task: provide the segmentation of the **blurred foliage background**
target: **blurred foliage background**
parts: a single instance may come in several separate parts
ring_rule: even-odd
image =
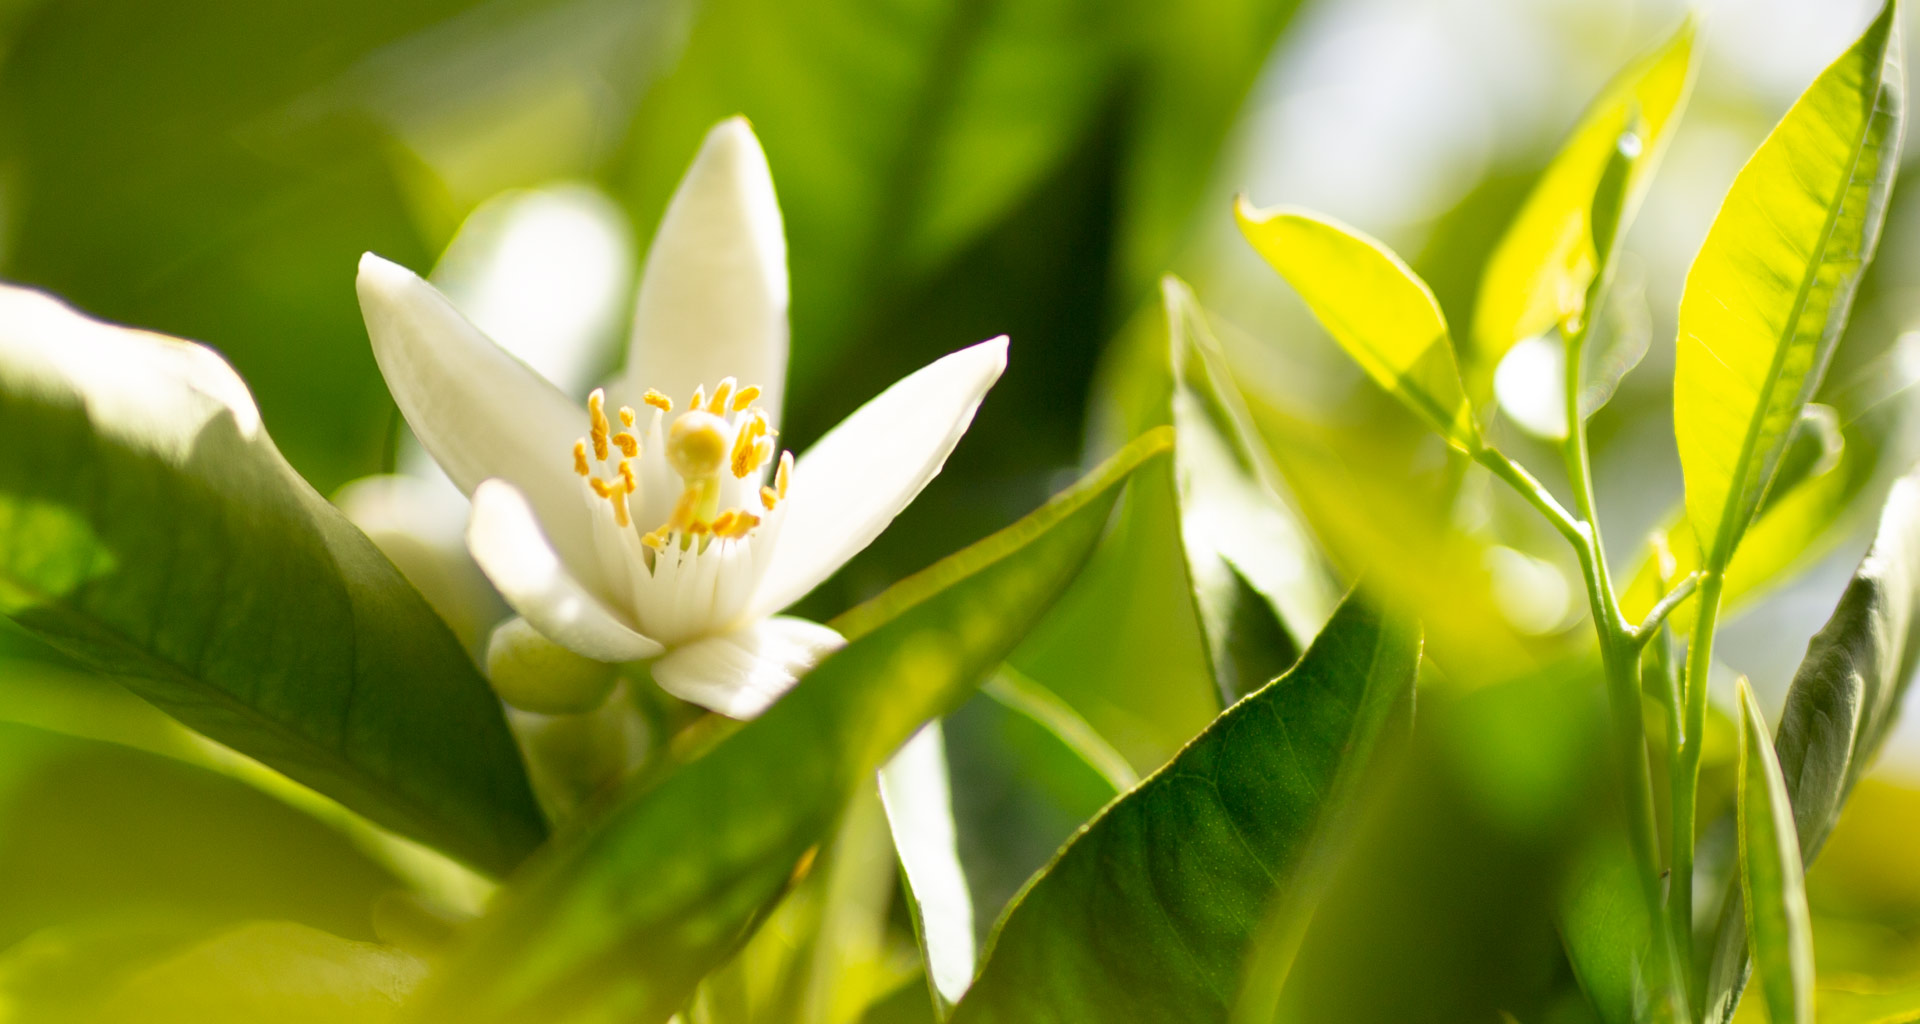
[[[1572,666],[1590,646],[1573,561],[1544,526],[1474,473],[1455,492],[1443,446],[1361,377],[1232,228],[1232,195],[1311,206],[1360,226],[1407,254],[1458,329],[1470,323],[1480,264],[1562,136],[1608,74],[1679,21],[1680,3],[1603,0],[816,0],[333,0],[0,0],[0,277],[52,291],[95,316],[211,343],[238,367],[291,462],[323,493],[404,460],[397,416],[371,358],[351,284],[356,257],[369,249],[425,272],[457,236],[525,189],[568,197],[568,221],[518,270],[532,290],[595,286],[606,308],[624,309],[651,228],[705,128],[734,112],[749,116],[767,149],[790,237],[794,342],[785,444],[798,450],[875,392],[933,357],[1000,332],[1013,336],[1011,367],[944,473],[879,542],[800,609],[822,618],[1012,520],[1139,424],[1161,345],[1157,277],[1178,271],[1206,304],[1298,502],[1342,579],[1383,579],[1427,619],[1432,669],[1417,730],[1323,916],[1286,1004],[1304,1019],[1581,1019],[1549,911],[1610,814],[1595,685]],[[106,920],[152,922],[131,963],[238,920],[285,918],[355,939],[373,935],[368,908],[399,883],[337,814],[262,797],[260,774],[0,625],[0,983],[69,992],[72,970]],[[1673,320],[1684,272],[1734,172],[1788,103],[1869,17],[1866,0],[1728,0],[1707,11],[1695,97],[1627,244],[1654,344],[1594,426],[1598,491],[1618,573],[1645,557],[1637,543],[1680,499],[1670,413]],[[1216,713],[1163,484],[1140,481],[1088,575],[1013,660],[1090,722],[1138,773],[1154,769]],[[1920,969],[1920,875],[1893,853],[1920,841],[1920,727],[1903,732],[1812,876],[1824,971],[1896,986]],[[1062,776],[1019,718],[984,696],[949,723],[957,796],[990,913],[1110,791],[1100,779]],[[1865,546],[1886,480],[1914,455],[1902,396],[1893,396],[1847,438],[1866,463],[1854,512],[1723,636],[1722,658],[1774,703]],[[1829,381],[1841,405],[1873,381],[1913,376],[1920,356],[1920,202],[1907,178]],[[532,352],[566,334],[577,385],[618,364],[624,313],[519,325]],[[1505,424],[1500,440],[1556,487],[1555,458]],[[1383,954],[1406,967],[1397,985],[1367,982]]]

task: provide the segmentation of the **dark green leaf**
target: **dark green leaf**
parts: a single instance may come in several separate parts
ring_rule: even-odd
[[[505,872],[543,840],[546,831],[497,701],[451,633],[373,544],[289,468],[265,433],[245,385],[219,357],[197,345],[99,324],[35,292],[0,291],[0,435],[19,440],[0,448],[0,611],[90,667],[112,676],[190,726],[394,829],[489,871]]]
[[[1169,444],[1164,431],[1142,436],[1081,483],[1018,523],[896,585],[833,623],[852,642],[817,666],[791,694],[697,760],[628,797],[590,831],[550,852],[504,893],[463,954],[436,984],[430,1019],[575,1021],[663,1019],[681,1005],[700,978],[722,960],[784,887],[804,853],[822,839],[855,787],[872,784],[873,772],[924,722],[957,706],[1057,597],[1089,555],[1129,474]]]
[[[1410,695],[1421,648],[1417,628],[1376,614],[1358,598],[1349,597],[1293,670],[1226,712],[1175,759],[1091,823],[1029,887],[998,927],[984,969],[954,1015],[954,1022],[1105,1020],[1225,1021],[1241,981],[1242,961],[1274,900],[1289,896],[1294,871],[1364,764],[1390,711]]]
[[[1868,768],[1890,730],[1920,658],[1920,473],[1911,473],[1897,481],[1888,497],[1876,538],[1827,623],[1815,635],[1789,689],[1775,745],[1799,840],[1798,854],[1809,865],[1818,854],[1849,793]],[[1723,915],[1708,978],[1707,1001],[1712,1020],[1727,1020],[1745,982],[1745,923],[1734,911]]]

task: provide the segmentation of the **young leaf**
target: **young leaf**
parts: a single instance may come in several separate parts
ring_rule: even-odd
[[[1518,341],[1544,333],[1570,317],[1584,313],[1588,289],[1600,266],[1591,218],[1596,195],[1620,137],[1638,120],[1640,151],[1613,205],[1617,218],[1598,232],[1610,236],[1629,222],[1651,180],[1670,133],[1683,109],[1691,78],[1694,25],[1690,18],[1666,41],[1622,70],[1596,99],[1535,186],[1487,263],[1476,307],[1473,335],[1476,361],[1491,367]]]
[[[973,901],[958,853],[950,779],[942,729],[937,720],[923,727],[880,771],[879,784],[888,823],[910,899],[910,910],[934,998],[941,1017],[962,997],[975,969]]]
[[[1173,465],[1183,551],[1211,669],[1226,705],[1265,685],[1289,667],[1330,614],[1339,597],[1302,520],[1282,495],[1279,471],[1271,462],[1198,304],[1185,284],[1169,276],[1162,281],[1163,308],[1167,322],[1172,383],[1169,414],[1176,438]]]
[[[489,871],[504,873],[544,839],[545,828],[496,698],[448,629],[375,547],[289,467],[266,434],[246,386],[216,354],[195,344],[98,323],[37,292],[0,287],[0,437],[11,439],[0,447],[0,611],[86,665],[113,677],[178,720],[387,826]]]
[[[590,830],[543,856],[505,891],[458,958],[448,963],[422,1010],[426,1020],[500,1021],[661,1020],[673,1013],[786,885],[806,851],[821,840],[848,799],[924,721],[952,710],[1048,608],[1089,555],[1129,474],[1169,445],[1164,430],[1139,437],[1093,474],[1028,517],[908,579],[833,623],[851,643],[819,664],[788,696],[674,774],[630,793]]]
[[[1747,925],[1770,1019],[1778,1024],[1813,1024],[1814,963],[1810,914],[1804,888],[1803,865],[1788,792],[1764,719],[1745,680],[1740,681],[1741,723],[1737,805],[1741,890],[1745,902]]]
[[[1111,1020],[1226,1021],[1245,955],[1276,898],[1288,895],[1294,871],[1368,759],[1390,709],[1410,695],[1421,648],[1416,626],[1378,614],[1350,595],[1293,670],[1228,710],[1171,762],[1093,820],[1031,884],[997,927],[984,968],[953,1016],[956,1024],[1041,1020]]]
[[[1687,512],[1698,534],[1707,572],[1725,569],[1769,484],[1800,409],[1815,392],[1844,324],[1857,282],[1876,245],[1900,151],[1904,105],[1899,37],[1893,30],[1895,4],[1891,0],[1856,43],[1823,72],[1792,107],[1737,176],[1688,275],[1681,303],[1674,389],[1675,429],[1685,479]]]
[[[1456,447],[1471,454],[1482,446],[1477,426],[1466,396],[1446,323],[1432,292],[1403,261],[1375,240],[1334,221],[1304,211],[1282,208],[1259,210],[1242,197],[1235,209],[1242,232],[1260,255],[1294,287],[1325,328],[1366,372]]]
[[[1920,469],[1898,480],[1889,494],[1874,542],[1830,618],[1813,639],[1788,691],[1775,747],[1799,842],[1798,855],[1809,865],[1820,851],[1849,793],[1871,764],[1890,729],[1920,659]],[[1707,1005],[1722,1021],[1729,1017],[1746,976],[1745,922],[1735,914],[1724,915],[1710,968]]]

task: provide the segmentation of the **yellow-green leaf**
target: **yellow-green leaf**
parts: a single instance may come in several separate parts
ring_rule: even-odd
[[[1707,571],[1726,567],[1771,478],[1800,409],[1815,392],[1841,331],[1855,288],[1877,241],[1900,150],[1903,102],[1898,36],[1892,31],[1894,4],[1890,1],[1865,33],[1806,90],[1737,176],[1689,273],[1680,307],[1675,384],[1675,431],[1685,478],[1688,515],[1698,531]]]
[[[1813,1019],[1814,965],[1811,924],[1798,839],[1785,781],[1769,731],[1744,678],[1739,685],[1741,720],[1737,807],[1741,883],[1752,953],[1771,1020],[1777,1024],[1811,1024]]]
[[[1479,433],[1463,387],[1447,325],[1431,290],[1401,259],[1376,240],[1328,218],[1293,208],[1257,209],[1242,198],[1235,209],[1241,229],[1257,252],[1294,287],[1332,337],[1379,383],[1430,424],[1454,446],[1470,453],[1481,447]]]
[[[1622,133],[1637,126],[1644,149],[1632,165],[1619,209],[1620,226],[1629,222],[1650,181],[1669,134],[1683,110],[1691,79],[1694,24],[1690,18],[1662,44],[1620,71],[1595,100],[1534,187],[1486,266],[1476,307],[1473,337],[1478,361],[1490,367],[1517,341],[1540,334],[1584,309],[1588,287],[1598,270],[1590,218],[1595,194]]]

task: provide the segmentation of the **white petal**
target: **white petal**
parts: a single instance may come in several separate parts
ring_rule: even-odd
[[[669,204],[650,247],[637,297],[624,400],[634,404],[647,387],[656,388],[682,404],[702,385],[710,391],[724,376],[762,389],[759,405],[778,423],[788,355],[788,279],[783,225],[765,155],[744,118],[734,117],[712,128]]]
[[[468,550],[510,606],[549,640],[585,657],[604,662],[624,662],[657,656],[663,649],[662,645],[632,629],[571,575],[554,552],[524,496],[508,482],[495,479],[484,481],[475,491],[467,535]]]
[[[483,203],[467,217],[431,273],[430,280],[486,335],[572,396],[584,394],[610,354],[612,340],[624,325],[635,256],[629,225],[619,206],[602,192],[585,184],[565,184],[538,189],[509,191]]]
[[[798,618],[776,616],[728,634],[708,638],[677,648],[651,665],[654,680],[672,695],[736,719],[753,718],[770,706],[819,661],[845,644],[844,639],[831,628]]]
[[[572,443],[587,432],[587,414],[552,384],[479,332],[434,288],[404,268],[369,253],[362,257],[356,286],[377,361],[398,406],[421,443],[462,491],[471,495],[484,479],[506,479],[527,497],[553,545],[574,573],[596,590],[603,586],[592,552],[588,513],[572,469]]]
[[[1007,338],[1000,337],[947,356],[902,379],[835,427],[795,463],[780,540],[748,610],[750,616],[778,611],[805,595],[876,538],[937,474],[971,422],[978,405],[1006,367]]]

